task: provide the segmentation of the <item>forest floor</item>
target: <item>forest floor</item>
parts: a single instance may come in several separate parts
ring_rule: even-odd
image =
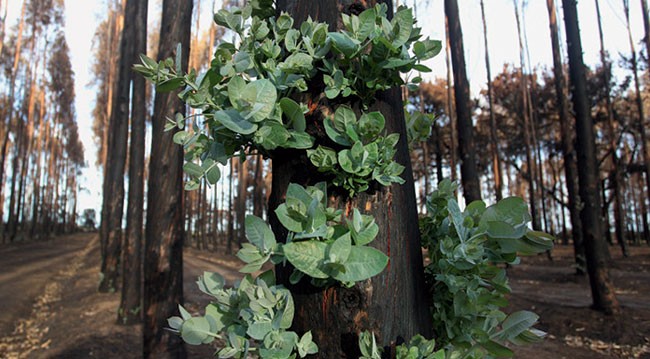
[[[99,252],[97,235],[93,233],[82,233],[40,242],[26,242],[0,246],[0,358],[14,359],[21,358],[140,358],[140,326],[121,326],[116,324],[116,309],[119,303],[119,293],[105,294],[97,293],[99,265]],[[622,258],[617,247],[612,247],[612,278],[623,309],[619,316],[606,316],[588,308],[591,302],[587,278],[575,276],[572,266],[572,250],[568,247],[558,246],[553,252],[554,262],[549,261],[546,256],[526,257],[520,265],[509,270],[513,291],[510,310],[530,309],[540,315],[539,328],[548,332],[548,338],[541,343],[522,348],[515,348],[515,358],[560,358],[581,359],[604,358],[650,358],[650,247],[631,247],[629,258]],[[185,301],[190,312],[198,313],[210,300],[196,288],[195,279],[204,271],[218,271],[231,281],[239,277],[237,258],[188,248],[184,255]],[[209,358],[214,350],[208,347],[188,347],[191,358]]]

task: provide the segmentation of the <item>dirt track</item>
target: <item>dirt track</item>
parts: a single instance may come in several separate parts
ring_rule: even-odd
[[[0,246],[0,320],[0,358],[60,358],[64,359],[101,358],[137,359],[141,357],[140,326],[125,327],[115,324],[119,293],[101,294],[96,291],[99,268],[99,248],[96,234],[77,234],[45,242],[22,243]],[[529,309],[541,315],[539,327],[549,333],[549,339],[530,347],[515,349],[516,358],[561,358],[582,359],[605,358],[650,358],[650,247],[632,247],[632,258],[624,259],[612,248],[614,258],[612,275],[624,312],[616,317],[607,317],[586,307],[590,302],[587,279],[572,275],[570,248],[560,247],[554,251],[555,262],[548,262],[544,256],[524,259],[523,264],[509,271],[513,293],[511,297],[512,310]],[[196,288],[195,279],[205,271],[218,271],[231,281],[238,278],[238,262],[235,257],[187,248],[184,254],[184,286],[186,306],[193,313],[201,311],[209,299]],[[214,352],[213,347],[188,347],[189,358],[209,358]]]

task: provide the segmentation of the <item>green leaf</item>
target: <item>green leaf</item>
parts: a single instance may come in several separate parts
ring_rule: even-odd
[[[347,58],[351,58],[360,48],[360,42],[344,33],[338,32],[329,32],[327,36],[331,39],[334,49],[336,50]]]
[[[369,112],[361,115],[357,126],[362,137],[366,141],[372,140],[379,136],[385,125],[385,119],[383,115],[379,112]]]
[[[533,326],[539,318],[539,316],[529,311],[519,311],[509,315],[501,324],[502,330],[492,336],[492,338],[503,340],[509,340],[512,338],[516,337]]]
[[[278,217],[278,219],[285,228],[293,232],[298,233],[302,232],[304,230],[303,223],[289,215],[288,209],[286,204],[282,204],[274,211]]]
[[[247,333],[250,337],[256,340],[263,340],[266,335],[272,330],[272,325],[270,321],[266,322],[261,322],[257,321],[249,325]]]
[[[324,118],[323,122],[326,133],[329,138],[336,143],[345,146],[351,146],[352,144],[348,137],[337,130],[333,124],[333,120],[329,118]]]
[[[291,136],[287,129],[283,126],[274,122],[269,125],[265,125],[258,129],[254,136],[254,142],[260,145],[267,150],[272,150],[278,147],[285,146],[290,138]]]
[[[184,78],[172,78],[164,81],[157,84],[156,89],[159,92],[164,93],[173,91],[178,89],[184,85],[185,83]]]
[[[241,95],[241,100],[246,102],[249,106],[248,111],[244,113],[244,118],[251,118],[253,122],[259,122],[269,117],[274,110],[277,97],[277,91],[272,82],[266,79],[259,79],[246,85]]]
[[[317,353],[318,349],[317,345],[312,341],[312,335],[310,330],[304,334],[300,340],[296,345],[300,356],[302,358],[308,355]]]
[[[255,132],[258,128],[257,124],[252,123],[243,118],[239,112],[233,109],[227,110],[221,110],[214,113],[214,118],[225,127],[234,132],[244,135],[249,135]]]
[[[349,232],[336,239],[331,245],[328,246],[327,257],[329,262],[334,263],[345,263],[349,257],[352,246],[351,238]]]
[[[417,41],[413,46],[414,55],[415,54],[419,61],[423,61],[431,58],[439,54],[442,48],[442,44],[441,41],[427,39],[422,41]]]
[[[325,257],[327,246],[325,243],[316,241],[303,241],[301,242],[292,242],[284,245],[284,253],[287,259],[295,268],[312,277],[324,279],[329,277],[327,273],[323,262]]]
[[[245,219],[245,230],[248,240],[259,249],[265,252],[273,248],[276,244],[275,236],[270,228],[263,219],[252,215],[247,215]]]
[[[208,320],[204,317],[193,317],[183,322],[180,332],[182,338],[187,344],[194,345],[207,344],[215,340],[210,331],[210,324]]]
[[[414,19],[412,11],[410,8],[401,7],[395,14],[392,21],[394,34],[394,38],[392,42],[392,45],[397,48],[405,44],[409,40],[415,20]]]
[[[286,141],[283,147],[287,148],[304,149],[308,149],[313,147],[314,143],[314,139],[310,135],[305,132],[298,132],[290,130],[289,133],[291,137]]]
[[[359,16],[360,28],[359,26],[358,39],[359,41],[363,41],[373,32],[376,27],[376,20],[377,14],[376,9],[373,7],[363,11]]]
[[[221,174],[217,162],[210,158],[206,158],[203,162],[201,166],[207,180],[209,184],[216,184],[220,178]]]
[[[233,58],[234,63],[235,71],[239,73],[244,72],[249,69],[253,67],[253,63],[251,57],[249,53],[244,51],[238,51]]]
[[[287,292],[286,298],[285,296],[286,302],[285,306],[282,311],[282,315],[280,323],[280,328],[287,329],[291,327],[295,313],[294,301],[291,294]]]
[[[233,107],[237,109],[242,109],[242,104],[240,103],[242,94],[246,86],[246,82],[242,77],[238,76],[233,76],[227,85],[229,99]]]
[[[195,178],[199,178],[203,176],[203,168],[197,164],[196,164],[192,162],[186,162],[183,167],[183,171],[189,175]]]
[[[344,273],[338,273],[334,278],[342,282],[355,282],[365,280],[378,274],[385,268],[388,262],[388,257],[380,251],[374,248],[363,246],[352,246],[350,253],[344,265],[346,270]]]
[[[285,46],[287,50],[288,51],[292,53],[299,49],[297,45],[300,38],[300,31],[297,30],[292,28],[288,30],[285,36]]]
[[[223,288],[225,284],[225,280],[219,273],[213,272],[209,272],[205,271],[202,276],[199,277],[197,284],[200,290],[209,295],[213,295]]]
[[[298,52],[292,54],[283,62],[278,65],[278,68],[287,73],[306,73],[312,70],[313,66],[312,64],[313,58],[309,55],[305,53]]]
[[[491,340],[489,340],[483,343],[482,342],[482,346],[491,354],[497,357],[512,357],[514,354],[510,349],[499,343]]]
[[[356,245],[364,245],[369,243],[373,241],[379,232],[379,228],[372,216],[361,215],[358,209],[355,208],[353,212],[353,219],[351,231],[352,238],[354,239]]]
[[[285,97],[280,100],[280,105],[283,112],[287,117],[295,130],[300,132],[304,132],[306,128],[306,122],[304,114],[299,104],[293,100]]]

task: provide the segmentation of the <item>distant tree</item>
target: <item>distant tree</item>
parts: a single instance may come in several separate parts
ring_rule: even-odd
[[[82,227],[83,227],[88,230],[95,230],[96,228],[96,213],[95,209],[88,208],[83,211],[82,218]]]
[[[132,67],[134,56],[135,27],[137,11],[137,5],[135,1],[127,1],[125,9],[124,22],[120,43],[119,61],[116,86],[113,94],[110,121],[109,120],[107,157],[104,172],[104,179],[100,233],[100,241],[105,249],[102,255],[99,292],[109,292],[117,290],[119,273],[118,268],[120,260],[123,231],[122,223],[125,191],[124,186],[124,176],[127,152],[131,81],[133,77]]]
[[[165,132],[164,128],[167,116],[173,118],[176,113],[185,114],[185,105],[181,102],[176,93],[163,93],[157,92],[155,98],[152,131],[151,158],[149,172],[144,257],[144,295],[143,354],[144,358],[184,358],[186,354],[181,338],[167,330],[167,318],[176,313],[183,300],[182,254],[184,234],[182,167],[183,163],[183,149],[172,142],[175,131]],[[161,34],[157,58],[161,60],[177,55],[181,56],[181,68],[186,71],[188,64],[193,2],[184,0],[164,0],[162,13]],[[175,54],[177,43],[181,44],[181,54]]]
[[[502,199],[502,173],[497,134],[497,126],[494,113],[494,106],[492,86],[492,77],[491,73],[489,52],[487,30],[487,24],[485,16],[484,1],[482,0],[480,2],[483,27],[485,52],[485,59],[487,78],[487,92],[489,109],[490,123],[490,147],[492,154],[492,160],[493,178],[496,200],[498,201]]]
[[[133,93],[131,101],[131,136],[129,158],[129,181],[127,213],[127,226],[123,244],[122,267],[122,289],[121,302],[118,311],[118,323],[127,324],[134,324],[140,322],[142,305],[141,300],[142,281],[141,272],[142,268],[141,251],[143,232],[144,182],[145,142],[145,117],[147,116],[146,81],[142,76],[134,75],[133,80]],[[136,63],[138,55],[146,53],[148,0],[138,0],[134,19],[135,33],[132,62]]]
[[[577,274],[585,274],[586,267],[581,223],[578,202],[578,186],[576,156],[571,123],[573,120],[569,113],[569,109],[566,97],[566,86],[559,41],[559,35],[556,15],[555,0],[547,0],[547,4],[553,57],[553,68],[555,91],[557,107],[559,114],[559,119],[561,138],[561,144],[564,161],[564,168],[568,199],[568,206],[572,230],[572,235]]]
[[[611,185],[613,194],[614,216],[614,222],[616,239],[621,248],[622,252],[625,257],[629,256],[623,227],[625,215],[622,200],[623,175],[624,165],[619,159],[618,152],[618,142],[614,127],[614,116],[611,98],[611,66],[607,60],[607,54],[605,49],[599,1],[595,0],[597,15],[600,44],[600,54],[602,70],[602,83],[604,84],[605,94],[606,133],[608,145],[608,155],[611,160]],[[603,209],[608,210],[607,204]]]
[[[567,42],[573,106],[576,116],[576,149],[578,160],[579,193],[581,208],[580,216],[582,222],[588,273],[589,275],[594,309],[609,313],[618,312],[619,306],[609,277],[609,273],[606,257],[607,249],[604,237],[602,220],[600,216],[601,205],[593,124],[587,99],[587,94],[584,63],[582,57],[582,49],[578,19],[576,0],[563,0],[564,17],[567,35]]]
[[[470,99],[469,83],[467,79],[462,32],[459,15],[457,0],[445,0],[445,12],[449,28],[449,40],[451,48],[452,58],[452,62],[454,73],[454,86],[456,106],[459,151],[461,166],[461,181],[463,188],[463,193],[467,203],[481,199],[480,186],[477,168],[476,167],[476,157],[474,143]]]

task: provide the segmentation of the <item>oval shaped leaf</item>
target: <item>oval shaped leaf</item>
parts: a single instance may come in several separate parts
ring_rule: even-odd
[[[363,246],[352,246],[351,250],[346,262],[344,264],[346,271],[343,273],[338,273],[334,278],[343,282],[355,282],[364,280],[379,274],[386,266],[388,262],[388,257],[383,253],[375,248]]]

